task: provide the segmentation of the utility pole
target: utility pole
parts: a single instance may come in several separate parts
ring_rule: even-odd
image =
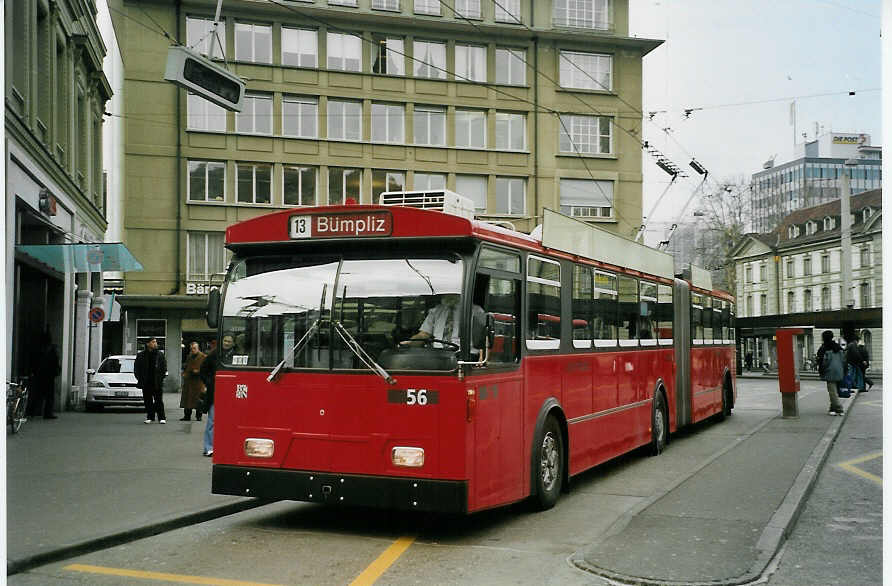
[[[858,164],[855,159],[846,159],[843,170],[840,202],[841,214],[841,270],[842,294],[841,305],[843,309],[854,307],[854,299],[852,293],[852,255],[850,197],[851,192],[850,183],[850,173]]]

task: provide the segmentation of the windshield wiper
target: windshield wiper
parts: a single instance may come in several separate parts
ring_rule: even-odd
[[[393,385],[396,383],[395,379],[381,366],[375,361],[343,325],[340,321],[333,320],[334,327],[339,336],[351,351],[371,370],[379,376],[383,378],[388,384]]]
[[[322,319],[320,318],[313,322],[304,335],[285,355],[282,360],[276,365],[267,378],[267,382],[275,382],[281,370],[289,358],[293,357],[297,351],[303,347],[314,332],[319,329]]]

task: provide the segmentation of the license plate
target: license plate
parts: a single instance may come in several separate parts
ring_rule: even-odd
[[[130,394],[126,391],[116,391],[115,393],[115,397],[128,397],[129,395]]]

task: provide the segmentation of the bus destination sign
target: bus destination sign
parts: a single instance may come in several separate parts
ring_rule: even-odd
[[[374,212],[304,215],[297,215],[289,217],[289,236],[293,239],[328,238],[389,236],[392,232],[393,220],[390,211],[372,211]]]

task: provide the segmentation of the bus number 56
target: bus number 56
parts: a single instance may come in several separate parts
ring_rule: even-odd
[[[425,389],[407,389],[407,398],[406,405],[427,405],[428,401],[427,390]]]

